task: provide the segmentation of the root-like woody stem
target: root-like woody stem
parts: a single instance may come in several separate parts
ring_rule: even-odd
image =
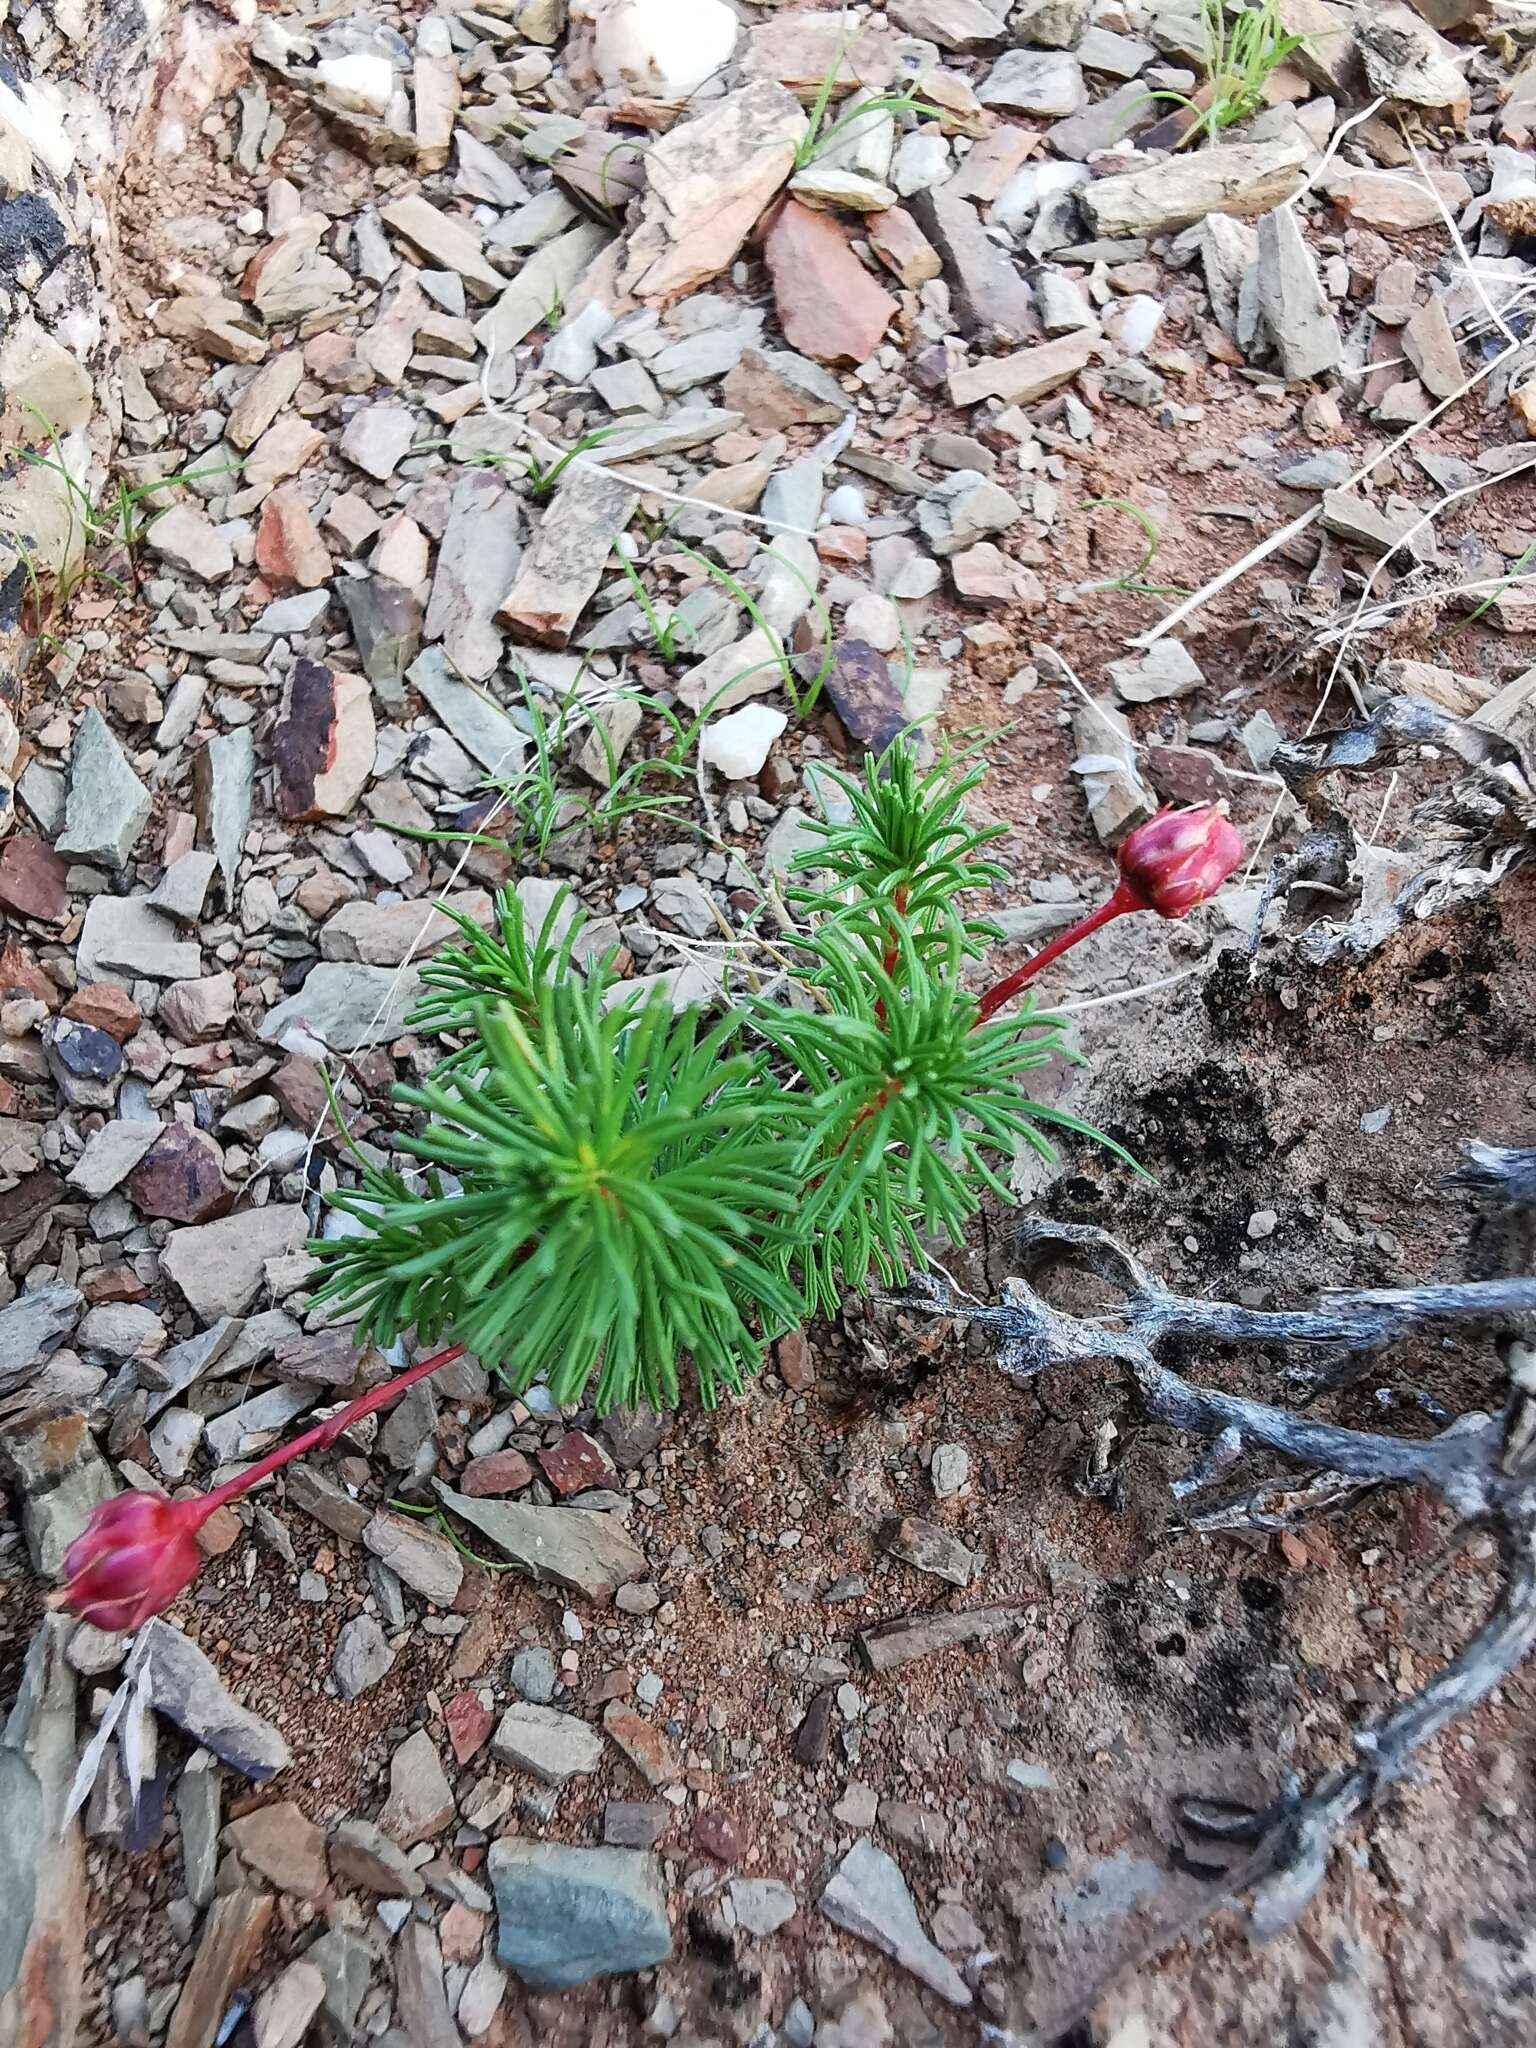
[[[1358,1760],[1326,1777],[1310,1794],[1288,1796],[1267,1812],[1211,1821],[1212,1808],[1191,1801],[1182,1817],[1194,1830],[1252,1844],[1252,1852],[1211,1912],[1236,1893],[1251,1893],[1250,1926],[1261,1939],[1294,1925],[1323,1878],[1336,1840],[1405,1770],[1414,1753],[1490,1692],[1536,1647],[1536,1278],[1529,1277],[1536,1222],[1536,1154],[1478,1146],[1458,1180],[1507,1215],[1510,1262],[1519,1269],[1511,1279],[1332,1295],[1310,1310],[1265,1312],[1173,1294],[1103,1230],[1039,1220],[1025,1225],[1018,1238],[1029,1268],[1076,1265],[1120,1290],[1115,1313],[1079,1317],[1055,1308],[1026,1278],[1007,1280],[1002,1304],[976,1306],[927,1275],[894,1302],[901,1306],[968,1319],[996,1333],[1002,1370],[1021,1382],[1071,1362],[1113,1362],[1125,1372],[1144,1416],[1212,1439],[1213,1451],[1174,1492],[1183,1501],[1229,1473],[1247,1449],[1259,1447],[1306,1469],[1306,1478],[1266,1478],[1220,1508],[1183,1510],[1181,1527],[1282,1529],[1346,1511],[1384,1485],[1418,1485],[1433,1491],[1466,1521],[1491,1526],[1498,1535],[1503,1578],[1487,1619],[1475,1636],[1409,1700],[1355,1738]],[[1413,1439],[1348,1429],[1194,1383],[1161,1361],[1158,1351],[1176,1338],[1211,1344],[1306,1344],[1367,1353],[1425,1329],[1481,1331],[1493,1338],[1510,1383],[1502,1414],[1468,1413],[1431,1438]]]

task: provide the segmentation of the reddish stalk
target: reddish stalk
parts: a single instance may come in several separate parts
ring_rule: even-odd
[[[1122,914],[1141,908],[1142,904],[1131,897],[1122,884],[1107,901],[1056,937],[1011,974],[988,990],[981,999],[976,1020],[977,1025],[984,1023],[1016,995],[1044,968],[1074,946]]]
[[[244,1494],[280,1468],[311,1449],[329,1447],[349,1426],[393,1402],[414,1384],[465,1354],[460,1344],[437,1353],[354,1399],[334,1416],[274,1450],[205,1496],[199,1504],[199,1520],[205,1520],[219,1507]]]

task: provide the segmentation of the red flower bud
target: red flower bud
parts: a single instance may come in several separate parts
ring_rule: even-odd
[[[207,1498],[176,1502],[145,1491],[123,1491],[98,1507],[64,1557],[65,1586],[53,1597],[56,1604],[107,1632],[128,1632],[167,1608],[195,1576],[203,1559],[195,1535],[207,1515]]]
[[[1242,837],[1228,819],[1212,806],[1182,811],[1164,810],[1128,834],[1117,852],[1122,886],[1138,907],[1152,909],[1165,918],[1179,918],[1212,896],[1243,858]]]

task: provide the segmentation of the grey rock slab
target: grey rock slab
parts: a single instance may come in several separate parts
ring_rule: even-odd
[[[1006,404],[1029,404],[1071,380],[1092,361],[1097,327],[1092,330],[1067,335],[1039,346],[1026,348],[1004,356],[988,357],[952,368],[949,374],[949,393],[956,406],[969,407],[989,398],[998,398]]]
[[[566,1589],[598,1600],[625,1584],[646,1576],[648,1568],[644,1551],[611,1514],[586,1509],[527,1505],[461,1495],[436,1481],[437,1491],[446,1506],[479,1530],[516,1563]]]
[[[725,408],[681,407],[666,418],[627,428],[602,441],[599,458],[606,465],[691,450],[730,433],[742,424],[742,413]]]
[[[1219,327],[1230,339],[1238,340],[1240,327],[1246,329],[1257,301],[1253,271],[1258,257],[1258,232],[1248,224],[1217,213],[1207,216],[1198,230],[1200,253],[1208,291]]]
[[[228,538],[214,526],[205,513],[188,502],[172,506],[153,521],[145,534],[145,543],[151,553],[206,582],[214,582],[228,574],[234,565],[234,555]]]
[[[443,651],[429,647],[419,656],[409,672],[411,682],[446,729],[472,757],[490,772],[510,779],[521,766],[527,742],[521,728],[488,693],[451,675]]]
[[[544,510],[536,535],[522,556],[516,575],[497,609],[497,617],[517,634],[549,646],[564,647],[601,578],[615,541],[634,514],[639,494],[628,484],[580,463],[569,466]]]
[[[1320,280],[1315,260],[1303,234],[1295,209],[1280,206],[1264,216],[1259,223],[1256,280],[1257,302],[1288,382],[1310,379],[1341,367],[1343,359],[1343,335]]]
[[[201,968],[201,951],[196,941],[182,936],[169,919],[150,906],[148,898],[121,898],[97,894],[88,903],[77,949],[76,969],[81,983],[92,983],[105,978],[147,978],[166,981],[197,979]]]
[[[323,926],[320,937],[322,956],[327,959],[365,962],[374,966],[393,966],[416,954],[427,955],[461,932],[449,910],[489,928],[494,918],[490,895],[480,890],[460,891],[438,904],[417,900],[388,904],[360,898],[343,905]]]
[[[426,1884],[404,1850],[374,1822],[353,1817],[337,1825],[329,1839],[328,1854],[334,1874],[344,1882],[389,1897],[415,1898],[423,1894]]]
[[[394,1750],[390,1766],[390,1792],[379,1817],[379,1827],[405,1850],[440,1833],[452,1823],[457,1807],[437,1749],[426,1729],[418,1729]]]
[[[1088,102],[1082,66],[1076,57],[1064,51],[1039,51],[1016,48],[1005,52],[976,90],[981,104],[1044,117],[1063,118],[1079,113]]]
[[[1071,770],[1081,778],[1092,822],[1102,843],[1112,846],[1157,808],[1155,796],[1141,777],[1137,764],[1134,738],[1124,717],[1108,702],[1099,700],[1079,706],[1073,714],[1073,738],[1078,753]]]
[[[277,1385],[227,1408],[204,1425],[204,1437],[216,1462],[225,1463],[269,1447],[266,1440],[315,1403],[319,1389],[312,1387]]]
[[[274,636],[301,637],[317,626],[329,608],[331,600],[328,588],[318,588],[278,599],[264,608],[257,621],[257,625]]]
[[[1384,556],[1394,550],[1414,523],[1413,518],[1386,513],[1348,490],[1327,490],[1322,497],[1322,521],[1327,530],[1345,542],[1371,553]]]
[[[946,51],[966,51],[1002,40],[1007,6],[1000,0],[997,10],[989,10],[976,0],[896,0],[888,9],[890,19],[910,35],[938,43]]]
[[[450,2011],[444,1980],[441,1946],[436,1929],[413,1918],[403,1929],[394,1950],[397,2013],[405,2039],[415,2048],[461,2048],[462,2037]]]
[[[1106,671],[1120,698],[1128,702],[1146,703],[1189,695],[1205,681],[1203,673],[1183,644],[1167,635],[1141,654],[1108,663]]]
[[[473,296],[483,301],[495,300],[505,286],[505,278],[484,259],[481,235],[461,217],[445,215],[420,194],[394,200],[379,209],[381,221],[412,244],[435,265],[458,273]]]
[[[415,416],[409,407],[388,401],[364,406],[352,415],[340,437],[340,452],[346,459],[378,481],[388,480],[410,447],[415,431]]]
[[[74,1329],[83,1310],[83,1298],[78,1288],[61,1281],[51,1281],[0,1308],[0,1396],[26,1383]]]
[[[421,1597],[441,1607],[448,1608],[457,1596],[463,1577],[463,1560],[453,1545],[433,1527],[382,1511],[376,1512],[363,1532],[363,1545]]]
[[[151,794],[132,769],[111,730],[94,706],[87,707],[76,733],[69,766],[65,828],[55,847],[58,854],[101,865],[115,872],[121,870],[131,856],[152,806]]]
[[[1046,142],[1056,156],[1082,163],[1098,151],[1109,148],[1124,138],[1138,121],[1145,118],[1148,110],[1147,88],[1134,79],[1122,85],[1111,94],[1058,123],[1047,131]]]
[[[372,1615],[362,1614],[345,1623],[338,1636],[332,1662],[332,1674],[341,1697],[350,1700],[357,1698],[380,1682],[392,1667],[394,1655],[377,1620]]]
[[[716,716],[755,696],[766,695],[782,687],[784,679],[782,643],[762,627],[754,626],[743,638],[698,662],[677,685],[678,698],[691,710],[707,709]],[[775,543],[776,552],[784,550],[786,543]]]
[[[157,1140],[160,1128],[157,1123],[114,1120],[104,1125],[88,1139],[85,1150],[67,1176],[68,1184],[92,1200],[103,1197],[120,1183]]]
[[[325,1981],[319,1970],[301,1956],[289,1962],[278,1977],[258,1995],[252,2011],[252,2030],[259,2048],[300,2048],[325,1997]]]
[[[83,1414],[43,1414],[40,1419],[13,1427],[0,1445],[0,1456],[17,1483],[21,1502],[21,1524],[35,1571],[50,1581],[59,1576],[66,1551],[83,1529],[91,1513],[119,1490],[111,1470],[96,1448]]]
[[[217,858],[210,850],[194,849],[179,856],[166,870],[161,880],[146,900],[150,907],[168,916],[184,927],[194,927],[202,917],[209,884],[217,867]]]
[[[266,1042],[287,1045],[289,1049],[310,1050],[316,1045],[338,1051],[352,1051],[398,1038],[420,997],[420,975],[413,967],[405,970],[371,967],[360,963],[321,962],[311,969],[301,990],[268,1013],[259,1033]]]
[[[76,1765],[77,1683],[64,1654],[73,1624],[64,1616],[46,1616],[33,1637],[24,1662],[19,1690],[0,1738],[0,2034],[8,2044],[68,2044],[80,2039],[87,1916],[81,1832],[77,1821],[65,1821],[65,1808]]]
[[[234,1992],[251,1969],[273,1913],[273,1895],[243,1888],[216,1898],[203,1921],[197,1952],[182,1981],[182,1987],[165,2041],[165,2048],[206,2048],[216,2037]]]
[[[204,1909],[214,1897],[218,1863],[222,1799],[220,1781],[211,1752],[200,1749],[189,1761],[178,1778],[175,1801],[180,1831],[183,1883],[194,1905]]]
[[[963,333],[987,343],[1027,341],[1038,333],[1032,292],[1008,252],[990,237],[974,204],[940,187],[912,195],[911,211],[924,235],[939,254],[944,277],[950,285],[955,316]]]
[[[448,522],[440,545],[423,630],[427,642],[441,642],[445,656],[472,682],[483,682],[496,668],[502,656],[503,636],[494,623],[496,604],[516,573],[521,553],[520,516],[516,497],[491,469],[470,469],[455,484]]]
[[[161,1270],[181,1291],[191,1307],[207,1321],[222,1315],[239,1316],[252,1304],[263,1284],[265,1263],[300,1248],[307,1234],[307,1220],[301,1204],[270,1204],[264,1208],[242,1211],[209,1223],[172,1230],[161,1253]]]
[[[1427,301],[1413,312],[1402,332],[1403,350],[1427,390],[1436,398],[1449,398],[1462,387],[1464,376],[1456,337],[1442,296],[1432,291]]]
[[[953,2006],[968,2007],[973,1996],[953,1964],[927,1937],[898,1864],[867,1837],[857,1841],[840,1863],[820,1898],[821,1911],[837,1926],[881,1950]]]
[[[485,375],[486,387],[492,400],[508,399],[516,391],[521,373],[513,351],[535,328],[546,321],[553,306],[568,302],[576,285],[612,238],[611,231],[594,222],[583,221],[536,250],[520,266],[514,280],[476,324],[476,335],[489,360]]]
[[[918,522],[933,552],[942,557],[953,555],[983,538],[1012,526],[1023,516],[1020,506],[1008,492],[976,470],[960,469],[941,480],[917,506]]]
[[[224,884],[227,903],[234,899],[238,866],[251,816],[255,766],[254,738],[248,727],[212,738],[194,760],[194,789],[200,825],[213,847]]]
[[[547,1647],[530,1645],[515,1652],[508,1661],[509,1683],[522,1699],[543,1706],[552,1703],[556,1691],[557,1669],[553,1654]]]
[[[959,1587],[969,1584],[977,1562],[975,1554],[957,1538],[937,1525],[917,1516],[904,1516],[885,1537],[884,1546],[889,1553],[918,1570],[931,1574]]]
[[[189,1638],[162,1617],[155,1617],[139,1630],[126,1674],[139,1682],[152,1709],[168,1718],[227,1766],[258,1782],[264,1782],[291,1762],[289,1748],[276,1728],[235,1701],[212,1663]]]
[[[957,1613],[939,1612],[894,1619],[859,1634],[859,1651],[870,1670],[878,1673],[900,1669],[909,1663],[1016,1628],[1023,1613],[1018,1608],[992,1607]]]
[[[731,1881],[727,1889],[738,1926],[750,1935],[761,1938],[773,1935],[792,1918],[797,1909],[796,1896],[789,1886],[775,1879],[761,1878],[738,1878]]]
[[[600,1768],[605,1750],[600,1733],[579,1718],[550,1707],[520,1700],[507,1708],[491,1740],[492,1751],[503,1760],[527,1771],[549,1786],[561,1786],[572,1776],[590,1776]]]
[[[499,1917],[498,1959],[533,1990],[564,1990],[598,1976],[629,1973],[667,1960],[673,1951],[659,1859],[642,1851],[611,1848],[582,1848],[504,1838],[493,1843],[487,1859]]]
[[[1427,22],[1404,6],[1379,5],[1351,16],[1355,43],[1370,92],[1421,107],[1465,113],[1469,99],[1468,84],[1457,51]]]
[[[329,2037],[340,2043],[351,2043],[355,2037],[358,2013],[369,1986],[373,1965],[373,1953],[367,1939],[341,1928],[331,1928],[305,1951],[305,1959],[319,1970],[326,1986],[321,2012]]]
[[[1270,142],[1230,145],[1171,158],[1158,165],[1108,177],[1081,188],[1076,199],[1092,234],[1106,237],[1145,236],[1174,232],[1215,213],[1244,217],[1264,213],[1293,195],[1307,158],[1307,144],[1295,134]]]

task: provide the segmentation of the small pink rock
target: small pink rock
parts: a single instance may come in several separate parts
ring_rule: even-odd
[[[538,1453],[538,1463],[556,1492],[563,1496],[573,1495],[594,1487],[609,1485],[616,1476],[616,1468],[606,1449],[583,1431],[571,1430],[553,1446]]]
[[[509,1448],[483,1455],[472,1460],[465,1466],[460,1477],[460,1491],[471,1497],[499,1496],[520,1490],[532,1480],[533,1470],[527,1459],[518,1451]]]
[[[468,1763],[482,1748],[494,1724],[495,1714],[482,1706],[476,1693],[466,1690],[453,1696],[444,1706],[444,1720],[456,1759],[462,1765]]]
[[[873,354],[898,310],[897,301],[862,267],[845,230],[830,213],[815,211],[791,199],[785,204],[765,238],[764,255],[784,336],[792,348],[823,363],[863,363]]]
[[[694,1847],[723,1866],[730,1867],[740,1863],[750,1845],[750,1838],[742,1825],[731,1815],[719,1809],[709,1807],[695,1821],[692,1837]]]

